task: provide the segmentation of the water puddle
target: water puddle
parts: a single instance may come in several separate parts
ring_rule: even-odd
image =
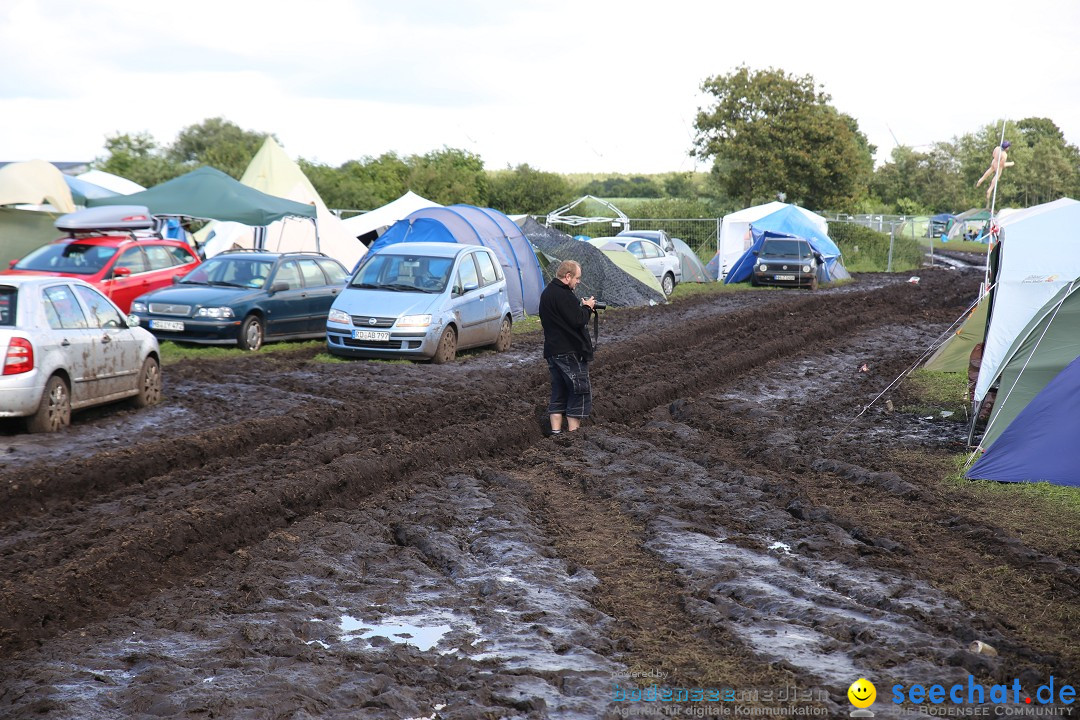
[[[394,623],[369,623],[348,615],[343,615],[339,624],[340,636],[343,641],[381,637],[396,643],[412,645],[423,651],[429,650],[437,645],[451,629],[451,625],[420,626],[402,622]]]

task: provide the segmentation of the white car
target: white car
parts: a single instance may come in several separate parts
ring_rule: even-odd
[[[70,424],[71,411],[131,397],[138,408],[158,403],[161,396],[160,352],[157,340],[149,331],[132,325],[115,304],[87,282],[73,278],[27,275],[0,277],[0,351],[4,352],[0,388],[0,417],[26,417],[29,432],[54,432]]]
[[[650,240],[628,236],[617,236],[609,239],[624,247],[636,257],[658,280],[665,294],[669,296],[682,277],[681,262],[677,255],[673,253],[667,253],[658,245]]]

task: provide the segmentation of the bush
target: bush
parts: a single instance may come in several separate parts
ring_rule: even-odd
[[[829,235],[841,250],[846,268],[852,272],[885,272],[889,265],[889,253],[890,235],[857,224],[832,222],[829,226]],[[914,239],[897,237],[894,242],[892,256],[892,271],[901,272],[916,269],[921,266],[924,251]]]

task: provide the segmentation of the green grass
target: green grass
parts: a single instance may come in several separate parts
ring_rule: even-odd
[[[938,241],[933,241],[933,247],[934,251],[944,250],[949,251],[982,254],[987,254],[991,246],[987,243],[982,243],[962,241],[952,241],[945,243]],[[930,238],[920,238],[919,244],[929,249],[931,244]]]
[[[217,359],[249,355],[249,351],[242,350],[236,346],[214,346],[179,343],[163,340],[160,344],[162,364],[166,366],[187,359]],[[325,340],[312,340],[308,341],[291,341],[277,342],[264,345],[258,352],[263,353],[272,353],[291,352],[325,346]]]
[[[967,377],[961,373],[934,372],[918,368],[904,379],[903,392],[898,394],[903,399],[898,410],[923,416],[932,415],[939,418],[944,413],[951,413],[950,418],[958,421],[967,420],[968,404],[966,399],[967,385]]]

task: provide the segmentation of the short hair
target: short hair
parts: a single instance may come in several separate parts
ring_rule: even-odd
[[[568,273],[577,275],[581,271],[581,267],[579,263],[573,260],[565,260],[561,262],[556,271],[556,278],[563,278]]]

